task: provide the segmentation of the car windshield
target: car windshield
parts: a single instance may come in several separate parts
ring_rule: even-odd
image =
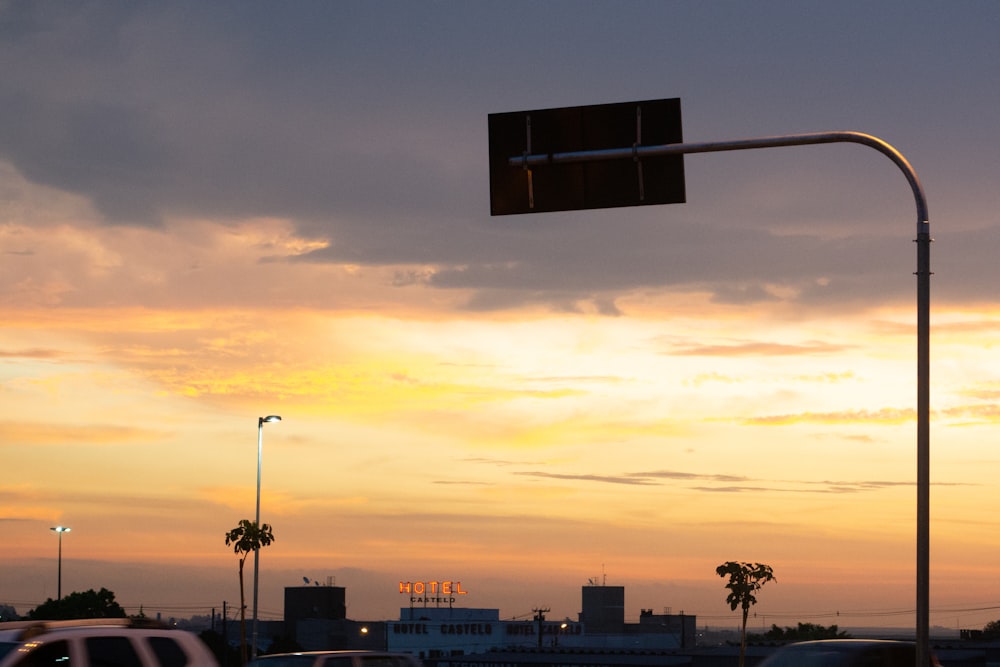
[[[0,660],[20,645],[20,642],[16,642],[0,641]]]
[[[300,654],[288,654],[284,655],[263,656],[250,661],[246,667],[309,667],[315,662],[316,658],[314,655]]]
[[[827,645],[820,646],[812,645],[792,645],[776,652],[761,663],[760,667],[836,667],[842,663],[851,650],[856,650],[847,646]]]
[[[4,656],[6,655],[21,645],[21,642],[0,642],[0,660],[3,660]]]

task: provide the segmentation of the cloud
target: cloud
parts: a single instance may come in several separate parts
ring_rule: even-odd
[[[995,403],[984,403],[982,404],[964,405],[947,408],[941,411],[942,414],[951,419],[968,421],[976,424],[986,423],[990,424],[1000,422],[1000,407]],[[983,398],[987,398],[990,396],[979,396]]]
[[[0,349],[0,358],[23,359],[55,359],[64,356],[63,352],[53,349],[30,348],[19,350],[4,350]]]
[[[618,475],[596,474],[569,474],[534,471],[523,471],[512,474],[558,480],[644,486],[660,484],[664,481],[690,482],[689,490],[707,493],[833,493],[838,494],[871,492],[900,487],[910,487],[915,485],[915,481],[867,480],[769,480],[738,475],[694,473],[681,471],[659,470],[627,473]],[[937,482],[936,486],[967,486],[965,483]]]
[[[515,472],[514,474],[518,475],[563,480],[569,480],[595,482],[631,485],[648,485],[654,482],[639,477],[627,476],[600,475],[588,474],[566,474],[531,471],[529,472]]]
[[[861,410],[845,411],[821,413],[807,412],[792,414],[772,415],[742,419],[743,423],[751,425],[786,425],[802,423],[836,424],[845,423],[864,423],[899,424],[916,420],[916,411],[912,409],[883,408],[877,411]]]
[[[163,437],[163,432],[148,428],[102,424],[52,424],[33,422],[5,421],[0,424],[0,443],[29,443],[36,446],[65,445],[79,446],[110,445],[134,445],[138,442],[154,440]]]
[[[716,493],[777,492],[800,493],[822,493],[831,492],[838,493],[872,491],[899,486],[912,486],[913,482],[859,481],[842,481],[765,480],[733,475],[715,474],[700,474],[672,471],[633,473],[644,477],[696,482],[712,482],[716,484],[691,486],[693,490]]]
[[[500,459],[489,457],[468,457],[462,460],[471,463],[477,463],[489,465],[502,466],[504,467],[516,465],[525,465],[524,461],[511,460],[507,459]]]
[[[703,474],[673,471],[651,471],[632,473],[634,476],[641,477],[693,481],[735,482],[742,481],[749,481],[749,478],[742,476],[738,476],[718,474]]]
[[[432,484],[447,485],[453,485],[460,486],[464,485],[473,486],[493,486],[493,483],[467,480],[435,480]]]
[[[806,341],[795,345],[769,342],[747,341],[728,344],[702,345],[693,345],[685,347],[677,347],[670,350],[669,354],[684,356],[724,356],[728,357],[745,356],[773,356],[834,354],[850,349],[854,346],[836,345],[819,341]]]
[[[11,66],[0,85],[0,154],[31,182],[81,196],[93,205],[102,224],[162,228],[171,221],[197,219],[227,225],[251,218],[283,218],[313,244],[307,252],[283,256],[285,263],[392,267],[394,285],[468,291],[464,306],[473,312],[539,306],[570,313],[623,314],[617,298],[628,292],[661,288],[706,292],[717,304],[748,305],[784,302],[824,305],[904,302],[911,294],[907,231],[867,224],[886,215],[882,181],[901,186],[890,165],[855,151],[699,158],[690,160],[689,205],[492,219],[488,215],[485,120],[488,113],[552,101],[536,81],[526,89],[516,72],[537,67],[536,55],[509,54],[508,38],[566,22],[556,7],[543,9],[527,29],[510,11],[480,7],[476,12],[395,3],[378,18],[354,5],[309,5],[289,11],[187,2],[139,2],[126,7],[83,4],[50,11],[25,2],[7,5],[0,55]],[[986,296],[997,275],[987,252],[1000,227],[991,225],[952,236],[941,257],[976,280],[946,283],[939,294]],[[600,71],[613,83],[620,73],[590,55],[589,77]],[[703,119],[717,114],[710,99],[690,102]],[[577,19],[602,26],[605,11]],[[843,192],[871,184],[873,193],[845,196]],[[833,173],[846,181],[840,189],[827,187]],[[719,55],[685,36],[702,55]],[[862,165],[846,175],[840,164]],[[411,28],[426,24],[427,35]],[[733,208],[748,212],[734,219]]]

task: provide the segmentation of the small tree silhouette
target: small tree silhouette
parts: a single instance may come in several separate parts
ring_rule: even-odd
[[[244,665],[247,661],[245,614],[246,610],[244,580],[244,564],[248,555],[253,552],[270,544],[274,539],[270,524],[261,524],[259,529],[256,522],[244,519],[240,521],[238,526],[226,533],[225,541],[227,546],[233,545],[235,554],[242,554],[239,560],[239,573],[241,608],[240,612],[241,660]]]
[[[771,566],[759,563],[751,563],[730,561],[718,566],[715,572],[722,578],[728,577],[730,581],[724,586],[730,591],[726,600],[733,610],[742,607],[741,640],[739,658],[739,667],[744,667],[746,646],[746,627],[750,607],[757,602],[755,594],[767,581],[775,580]]]

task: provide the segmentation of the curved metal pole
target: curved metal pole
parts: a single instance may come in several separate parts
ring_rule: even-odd
[[[541,154],[528,154],[508,158],[509,166],[537,166],[549,164],[565,164],[616,159],[640,159],[644,157],[743,150],[777,147],[834,143],[858,143],[876,149],[891,159],[903,172],[912,189],[917,207],[918,228],[917,233],[928,232],[929,221],[926,200],[918,177],[906,158],[888,143],[874,136],[854,131],[827,132],[710,142],[669,144]]]
[[[890,144],[874,136],[852,131],[828,132],[711,142],[671,144],[543,154],[526,154],[509,158],[507,163],[513,167],[529,167],[553,164],[564,164],[615,159],[640,159],[644,157],[846,142],[866,145],[879,151],[895,163],[904,174],[914,195],[917,215],[917,336],[917,373],[918,377],[917,400],[917,467],[916,642],[917,646],[916,667],[930,666],[929,635],[929,341],[930,268],[929,249],[931,241],[926,199],[918,177],[908,161]]]

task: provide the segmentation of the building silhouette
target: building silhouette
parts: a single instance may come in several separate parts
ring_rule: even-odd
[[[653,614],[652,610],[641,610],[639,623],[625,623],[625,587],[590,584],[582,588],[581,609],[576,620],[546,618],[549,609],[536,609],[532,619],[500,620],[499,609],[453,606],[458,598],[447,593],[424,594],[411,596],[411,606],[401,608],[398,621],[359,621],[346,618],[346,589],[334,586],[301,586],[285,588],[285,632],[304,650],[331,650],[354,649],[386,650],[409,653],[429,661],[509,650],[633,650],[662,651],[690,648],[695,645],[696,617],[691,615]]]

